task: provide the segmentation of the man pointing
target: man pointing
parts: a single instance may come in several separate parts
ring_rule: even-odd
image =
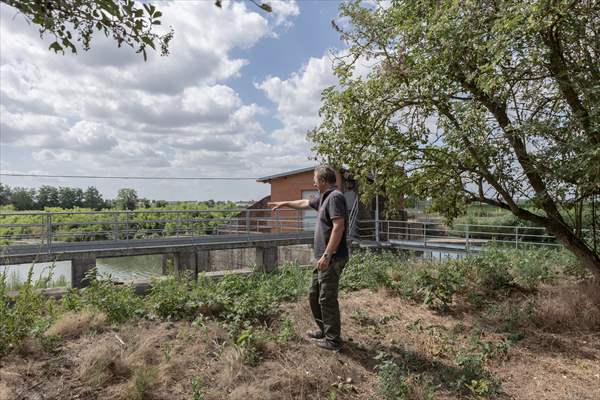
[[[314,177],[314,186],[319,190],[320,196],[311,200],[306,199],[291,201],[272,202],[268,204],[275,210],[285,206],[296,209],[303,209],[312,208],[318,211],[314,240],[314,254],[317,264],[314,270],[309,294],[310,306],[318,330],[307,332],[307,336],[312,339],[317,339],[316,344],[320,347],[338,352],[341,348],[341,325],[338,298],[338,289],[340,276],[348,260],[349,254],[346,240],[347,218],[347,209],[344,196],[336,187],[336,175],[335,170],[328,166],[323,165],[315,168]]]

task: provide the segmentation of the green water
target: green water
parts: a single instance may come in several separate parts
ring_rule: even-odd
[[[162,256],[158,255],[126,257],[97,259],[97,270],[99,275],[106,276],[110,275],[113,279],[123,281],[123,280],[142,279],[161,275],[162,267]],[[32,282],[36,282],[47,277],[52,270],[52,284],[49,286],[70,286],[71,276],[71,261],[60,261],[53,263],[21,264],[0,266],[0,274],[5,274],[9,287],[16,287],[26,279],[29,269],[33,268]]]

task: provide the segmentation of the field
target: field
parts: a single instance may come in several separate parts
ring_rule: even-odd
[[[26,284],[14,304],[1,290],[0,331],[0,399],[442,399],[595,399],[600,391],[600,294],[583,269],[566,252],[546,250],[502,252],[492,249],[478,256],[438,263],[390,253],[355,253],[342,277],[341,303],[344,347],[339,354],[320,349],[303,337],[306,330],[313,328],[305,293],[312,271],[285,265],[276,275],[254,274],[247,277],[228,276],[218,282],[201,278],[197,283],[170,278],[157,281],[147,297],[136,297],[130,287],[97,280],[89,289],[71,293],[60,301],[44,300]]]

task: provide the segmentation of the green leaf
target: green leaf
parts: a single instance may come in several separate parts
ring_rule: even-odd
[[[267,12],[272,12],[272,8],[270,4],[266,3],[262,3],[260,6],[260,8]]]
[[[63,52],[63,48],[59,43],[55,41],[49,45],[49,49],[53,50],[57,53],[59,52]]]

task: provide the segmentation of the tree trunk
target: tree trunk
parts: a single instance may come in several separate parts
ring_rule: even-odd
[[[564,244],[566,248],[572,252],[592,273],[597,282],[600,283],[600,255],[592,249],[587,246],[583,240],[575,235],[572,231],[561,225],[553,225],[555,224],[546,227],[550,232],[555,235],[558,240]]]

